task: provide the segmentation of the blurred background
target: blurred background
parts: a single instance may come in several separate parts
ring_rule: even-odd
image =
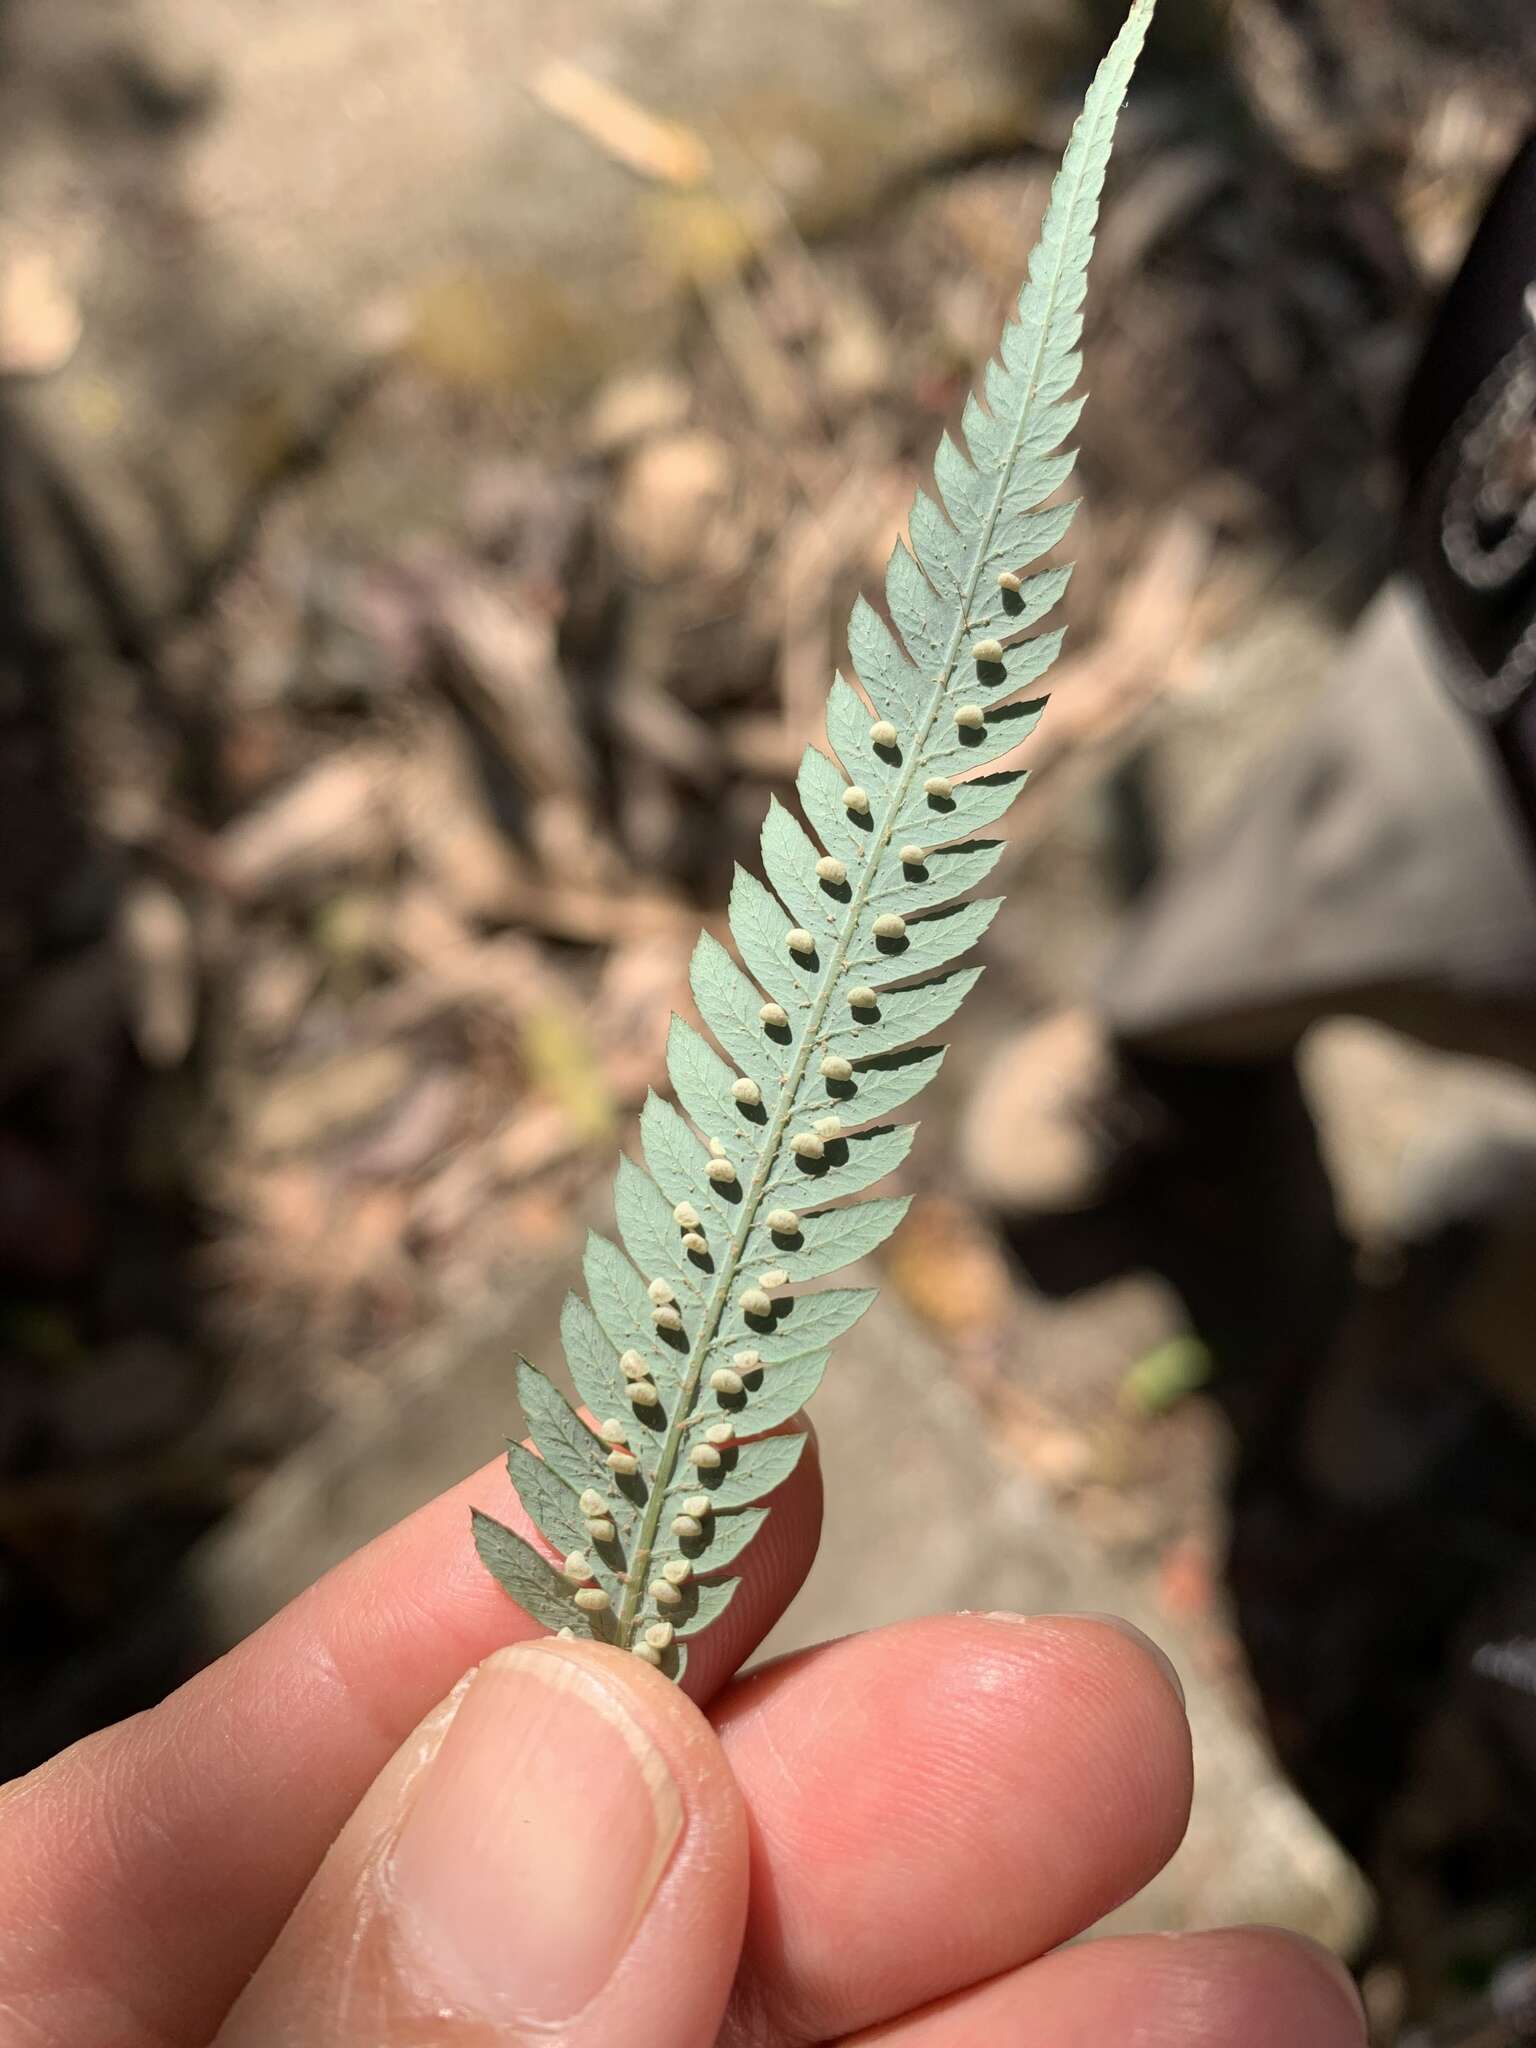
[[[592,0],[561,10],[514,0],[0,0],[0,1776],[157,1697],[347,1551],[515,1434],[511,1350],[554,1365],[557,1309],[686,993],[686,958],[820,717],[852,596],[875,588],[909,501],[1016,291],[1073,107],[1118,13],[1114,0]],[[1332,1352],[1269,1321],[1263,1288],[1216,1304],[1181,1256],[1034,1260],[968,1158],[968,1091],[1024,1026],[1073,1030],[1140,895],[1220,818],[1306,719],[1395,546],[1394,419],[1432,310],[1536,110],[1536,23],[1525,0],[1165,0],[1119,150],[1094,281],[1071,636],[1002,869],[1009,895],[906,1179],[914,1210],[877,1265],[882,1302],[845,1346],[817,1408],[832,1498],[826,1553],[780,1644],[947,1604],[1126,1611],[1174,1648],[1191,1692],[1203,1784],[1187,1848],[1122,1925],[1273,1919],[1319,1934],[1361,1967],[1383,2043],[1464,2006],[1485,2043],[1519,2040],[1519,1958],[1536,1948],[1536,1633],[1496,1618],[1534,1550],[1536,1395],[1510,1378],[1508,1328],[1422,1366],[1394,1415],[1340,1401],[1318,1456],[1352,1483],[1321,1488],[1276,1425]],[[1307,1032],[1298,1071],[1358,1272],[1402,1275],[1404,1194],[1444,1152],[1536,1130],[1528,1081],[1343,1015]],[[897,1480],[871,1505],[863,1389],[878,1372],[906,1393],[879,1451]],[[1241,1117],[1204,1186],[1224,1214],[1266,1175]]]

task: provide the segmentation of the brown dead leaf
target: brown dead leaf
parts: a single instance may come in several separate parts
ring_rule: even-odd
[[[245,1119],[244,1137],[253,1154],[271,1156],[315,1148],[380,1114],[406,1090],[411,1078],[411,1061],[405,1049],[394,1045],[379,1045],[347,1051],[316,1065],[283,1074],[249,1105]]]
[[[652,113],[623,91],[567,59],[551,58],[539,67],[530,84],[531,92],[547,110],[583,133],[606,154],[639,176],[685,190],[698,188],[709,180],[713,166],[711,153],[703,138],[680,122]]]
[[[519,785],[532,792],[584,797],[594,780],[590,750],[557,658],[554,622],[547,613],[524,605],[489,580],[463,572],[442,578],[437,591],[431,635],[444,661],[443,679],[451,695],[469,710],[481,735],[493,736],[505,765]]]
[[[11,231],[0,242],[0,376],[43,377],[62,369],[75,354],[84,328],[79,303],[63,277],[54,252],[43,241]]]
[[[390,1109],[381,1124],[352,1152],[346,1163],[355,1177],[389,1180],[414,1178],[430,1166],[447,1145],[461,1118],[467,1092],[466,1078],[439,1066],[420,1073]]]
[[[235,894],[248,899],[264,896],[319,874],[362,866],[382,857],[394,839],[395,758],[382,747],[360,747],[319,760],[268,801],[230,823],[214,840],[213,850],[223,882]]]
[[[119,910],[117,940],[124,967],[129,1027],[145,1063],[162,1069],[180,1065],[191,1048],[196,1016],[197,988],[195,942],[190,918],[182,899],[155,878],[141,877],[127,890]]]
[[[691,409],[691,390],[686,381],[674,372],[655,367],[621,373],[602,385],[587,415],[586,436],[589,445],[596,453],[613,456],[624,452],[638,443],[683,427]]]
[[[971,1336],[999,1327],[1009,1313],[1012,1298],[1009,1271],[994,1240],[966,1205],[942,1197],[926,1196],[918,1199],[890,1243],[887,1255],[887,1278],[906,1304],[936,1330],[949,1337]]]
[[[590,1139],[571,1120],[563,1104],[535,1104],[509,1122],[494,1141],[493,1156],[496,1180],[505,1186],[528,1179],[568,1156]]]

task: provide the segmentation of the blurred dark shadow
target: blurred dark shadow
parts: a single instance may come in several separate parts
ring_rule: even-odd
[[[228,1507],[228,1467],[199,1436],[222,1380],[190,1270],[203,1234],[182,1171],[188,1137],[201,1121],[198,1074],[147,1064],[130,1028],[134,1004],[120,944],[125,911],[154,876],[153,856],[103,832],[83,770],[113,733],[131,748],[138,722],[160,731],[175,714],[155,669],[153,636],[79,478],[65,472],[22,397],[25,379],[0,386],[0,1125],[0,1777],[23,1770],[101,1723],[149,1704],[198,1661],[198,1621],[178,1571],[190,1540]],[[208,109],[208,91],[171,89],[139,60],[127,8],[74,10],[80,61],[41,69],[43,10],[9,0],[0,9],[0,169],[35,119],[55,120],[80,151],[108,151],[127,135],[169,141]],[[198,736],[180,725],[174,750],[195,782]],[[191,576],[189,551],[166,523],[166,554]]]

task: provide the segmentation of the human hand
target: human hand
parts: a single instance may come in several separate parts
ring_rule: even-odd
[[[693,1648],[687,1697],[633,1656],[540,1637],[482,1573],[465,1536],[470,1501],[526,1529],[500,1468],[480,1473],[355,1556],[157,1709],[89,1739],[0,1793],[0,2042],[7,2048],[329,2048],[477,2048],[558,2042],[573,2048],[795,2048],[818,2042],[944,2048],[1027,2040],[1036,2048],[1359,2048],[1365,2037],[1351,1988],[1320,1950],[1262,1931],[1123,1939],[1049,1953],[1148,1880],[1176,1846],[1191,1788],[1188,1732],[1180,1700],[1145,1640],[1092,1618],[934,1617],[826,1645],[739,1680],[730,1676],[798,1588],[816,1547],[821,1487],[810,1455],[781,1493],[725,1619]]]

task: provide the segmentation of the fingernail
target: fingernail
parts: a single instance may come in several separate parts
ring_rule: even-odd
[[[1182,1709],[1187,1704],[1185,1692],[1176,1668],[1166,1653],[1145,1633],[1122,1617],[1107,1613],[1079,1613],[1034,1617],[999,1612],[988,1615],[990,1619],[1021,1621],[1032,1619],[1050,1619],[1088,1622],[1115,1630],[1132,1643],[1155,1665],[1174,1693]]]
[[[665,1759],[614,1688],[588,1662],[549,1648],[520,1647],[498,1653],[479,1669],[437,1754],[420,1781],[387,1874],[400,1950],[397,1966],[423,1994],[480,2018],[551,2025],[572,2019],[602,1990],[632,1939],[683,1828],[683,1806]]]

